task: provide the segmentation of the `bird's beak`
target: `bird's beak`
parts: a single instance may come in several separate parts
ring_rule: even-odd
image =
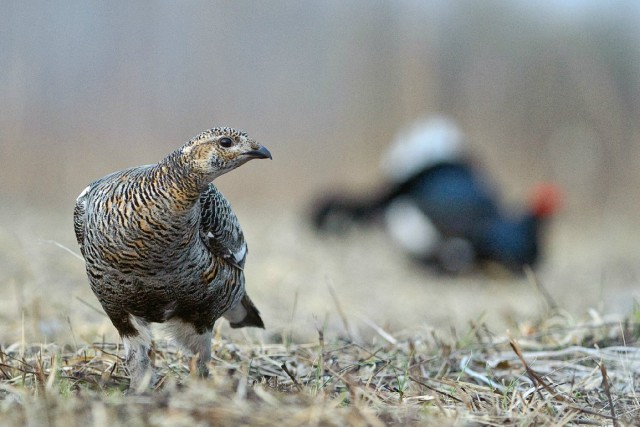
[[[245,152],[241,155],[251,158],[262,159],[267,158],[272,159],[272,156],[269,150],[265,147],[261,145],[260,145],[258,149]]]

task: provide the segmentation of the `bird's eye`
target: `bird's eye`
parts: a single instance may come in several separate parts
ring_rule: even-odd
[[[227,148],[231,147],[233,144],[233,140],[227,137],[223,137],[225,138],[221,138],[219,141],[220,146]]]

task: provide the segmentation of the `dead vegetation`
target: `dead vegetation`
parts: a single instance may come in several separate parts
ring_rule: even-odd
[[[453,331],[446,336],[435,332],[392,333],[372,324],[379,337],[366,344],[337,336],[326,336],[320,329],[315,343],[256,343],[248,337],[245,343],[233,343],[217,334],[211,379],[201,380],[188,377],[189,356],[159,341],[153,352],[156,368],[162,373],[154,391],[138,396],[122,394],[128,381],[122,367],[118,344],[101,342],[61,348],[54,344],[15,344],[3,346],[0,355],[0,408],[4,425],[366,425],[437,423],[441,425],[634,425],[640,417],[640,399],[637,394],[640,384],[640,328],[636,318],[612,322],[592,311],[588,320],[577,323],[556,310],[534,325],[522,325],[516,336],[494,336],[482,322],[472,322],[463,335]]]
[[[92,299],[80,261],[54,245],[41,243],[20,223],[14,236],[5,230],[0,275],[5,292],[0,307],[0,425],[60,426],[177,425],[456,425],[636,425],[640,416],[640,319],[636,313],[626,316],[601,315],[605,310],[577,310],[571,303],[586,307],[619,291],[618,280],[636,286],[638,275],[627,264],[610,255],[622,277],[605,277],[602,291],[598,293],[587,262],[567,262],[567,271],[537,272],[522,280],[499,283],[472,278],[445,279],[409,269],[375,233],[345,243],[320,241],[285,221],[270,225],[248,220],[258,241],[272,244],[255,245],[250,281],[270,322],[265,332],[231,330],[221,321],[216,333],[210,379],[202,380],[188,377],[190,357],[159,337],[153,355],[160,379],[155,389],[142,395],[123,395],[129,381],[122,367],[122,353],[113,328]],[[34,236],[44,235],[73,247],[57,235],[36,230]],[[358,263],[366,250],[372,260],[366,267]],[[508,332],[493,319],[506,315]],[[624,287],[625,302],[635,295]],[[440,310],[450,315],[438,323]],[[306,259],[323,260],[322,268]],[[51,230],[61,221],[53,217]],[[298,259],[303,248],[306,258]]]

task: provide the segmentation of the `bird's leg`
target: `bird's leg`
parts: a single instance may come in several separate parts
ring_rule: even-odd
[[[122,336],[125,352],[125,365],[130,377],[129,392],[141,393],[154,383],[154,377],[153,368],[150,362],[149,352],[151,347],[151,331],[148,323],[130,315],[132,324],[138,334],[123,334]]]
[[[190,349],[196,356],[195,374],[199,377],[208,377],[209,373],[208,364],[211,359],[211,345],[212,333],[210,330],[196,336],[194,342],[195,345]]]
[[[199,333],[192,324],[179,319],[170,319],[163,325],[168,333],[181,345],[192,352],[196,356],[195,365],[190,365],[191,374],[195,374],[199,377],[206,377],[209,375],[208,364],[211,358],[211,350],[212,330],[208,329],[203,332]]]

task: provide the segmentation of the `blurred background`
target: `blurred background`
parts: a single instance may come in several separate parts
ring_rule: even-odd
[[[379,157],[396,134],[415,120],[436,113],[452,117],[468,137],[473,153],[510,206],[519,208],[536,181],[556,181],[565,191],[565,208],[550,229],[546,262],[538,272],[560,304],[579,313],[590,307],[622,312],[631,310],[637,294],[640,269],[640,197],[640,3],[633,0],[453,1],[327,1],[105,2],[5,1],[0,16],[0,245],[0,287],[7,296],[1,322],[18,325],[31,317],[33,339],[48,335],[48,327],[63,331],[83,317],[113,328],[74,296],[94,304],[80,262],[55,244],[77,251],[71,227],[71,213],[75,198],[89,182],[116,169],[155,162],[204,129],[221,124],[241,128],[272,150],[274,161],[253,162],[216,182],[235,206],[250,242],[249,287],[276,331],[298,318],[312,325],[322,324],[326,312],[335,310],[335,301],[327,291],[330,282],[345,308],[389,325],[445,324],[485,313],[498,319],[532,315],[531,288],[517,279],[515,284],[482,277],[449,279],[437,277],[404,261],[380,234],[360,235],[338,240],[319,239],[308,231],[305,216],[314,198],[329,188],[365,191],[380,182]],[[361,296],[376,295],[383,301],[399,291],[397,310],[381,311]],[[0,335],[14,338],[16,329]]]

